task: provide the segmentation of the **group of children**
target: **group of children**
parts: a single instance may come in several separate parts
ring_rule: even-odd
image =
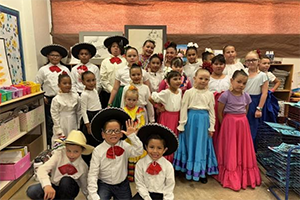
[[[254,146],[258,127],[265,115],[270,115],[264,105],[268,95],[268,86],[269,80],[276,83],[271,92],[275,91],[279,81],[268,72],[271,60],[266,57],[261,59],[256,52],[252,51],[245,56],[245,66],[236,60],[237,53],[233,45],[224,46],[223,55],[212,56],[212,53],[205,52],[202,67],[197,59],[197,43],[189,43],[186,52],[188,63],[184,65],[183,60],[177,56],[176,44],[172,41],[165,44],[166,54],[164,60],[161,54],[153,54],[155,42],[147,39],[143,46],[143,53],[139,55],[136,48],[128,46],[128,40],[120,35],[107,38],[104,43],[112,57],[103,60],[100,69],[88,61],[96,54],[96,47],[87,43],[76,44],[72,49],[73,56],[80,59],[81,63],[73,67],[71,72],[59,62],[67,54],[67,50],[59,45],[50,45],[43,48],[41,52],[50,62],[39,70],[36,81],[41,84],[45,93],[45,107],[47,118],[47,126],[48,144],[64,137],[70,138],[76,129],[82,135],[85,145],[95,148],[92,155],[84,155],[86,173],[89,165],[87,190],[82,186],[83,193],[93,199],[109,199],[113,196],[117,199],[130,199],[131,195],[128,180],[135,180],[138,193],[133,199],[173,199],[174,179],[174,169],[183,172],[188,180],[207,182],[207,175],[211,175],[225,187],[235,190],[245,189],[249,186],[254,187],[261,184],[260,172],[257,165]],[[41,182],[45,197],[53,199],[56,194]],[[59,167],[57,164],[52,166],[51,182],[56,188],[60,183],[53,181]],[[75,166],[68,153],[73,154],[66,139],[66,154],[72,166]],[[73,177],[80,186],[79,176]],[[122,142],[123,133],[128,137]],[[51,123],[52,119],[54,124],[53,129]],[[28,189],[28,196],[32,197]],[[121,130],[126,128],[127,132]],[[144,144],[145,152],[141,140]]]

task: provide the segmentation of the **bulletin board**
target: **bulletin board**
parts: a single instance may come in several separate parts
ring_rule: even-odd
[[[23,58],[23,54],[21,34],[20,23],[19,12],[17,11],[0,5],[0,38],[3,38],[4,46],[5,50],[4,52],[1,50],[0,54],[6,54],[7,61],[7,65],[3,67],[8,67],[8,71],[9,71],[12,84],[16,84],[25,79],[25,70]]]

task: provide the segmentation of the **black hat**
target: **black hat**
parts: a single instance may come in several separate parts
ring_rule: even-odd
[[[126,46],[129,42],[127,38],[122,36],[113,36],[106,38],[104,41],[104,45],[107,49],[108,48],[115,42],[120,46],[122,47]]]
[[[62,57],[63,58],[67,56],[68,54],[68,52],[66,48],[58,44],[50,44],[52,45],[48,45],[42,48],[41,50],[41,54],[47,57],[47,55],[48,55],[53,51],[55,51],[59,53]]]
[[[166,152],[165,151],[164,156],[169,155],[173,153],[177,150],[178,146],[178,139],[176,135],[168,128],[167,127],[160,124],[155,123],[151,123],[144,126],[143,126],[138,130],[137,135],[143,143],[145,145],[149,138],[152,134],[156,134],[158,135],[165,140],[166,146],[168,148]]]
[[[122,109],[114,107],[109,107],[111,108],[107,108],[103,109],[96,114],[92,120],[91,124],[92,136],[98,141],[103,141],[102,136],[101,134],[104,127],[104,124],[108,121],[114,119],[121,123],[121,128],[124,130],[126,130],[126,121],[132,118]]]
[[[85,49],[87,49],[91,55],[91,59],[94,55],[95,57],[96,51],[97,51],[95,46],[93,44],[84,42],[83,43],[79,43],[75,44],[72,48],[72,51],[71,52],[74,57],[78,59],[79,59],[78,55],[79,55],[80,50]]]

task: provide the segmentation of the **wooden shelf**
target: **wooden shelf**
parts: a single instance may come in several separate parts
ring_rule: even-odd
[[[4,149],[6,147],[12,143],[28,133],[29,132],[22,131],[24,132],[22,132],[14,137],[12,138],[8,141],[2,145],[0,146],[0,150]]]
[[[39,95],[45,93],[42,91],[39,92],[27,95],[14,99],[12,99],[8,101],[4,102],[0,104],[0,107],[5,106],[9,104],[15,103],[16,102],[21,101],[25,99]]]

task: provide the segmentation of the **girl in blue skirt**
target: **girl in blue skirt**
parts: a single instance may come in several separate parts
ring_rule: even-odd
[[[175,170],[185,172],[186,174],[186,179],[190,180],[199,181],[199,180],[203,183],[207,183],[206,174],[211,175],[218,174],[217,162],[212,141],[212,137],[214,132],[215,118],[214,106],[215,102],[213,93],[208,90],[208,85],[210,78],[210,73],[204,69],[198,69],[194,77],[194,87],[186,91],[183,97],[181,110],[180,111],[180,119],[178,129],[181,133],[179,135],[179,149],[175,152],[173,164],[175,166]]]

